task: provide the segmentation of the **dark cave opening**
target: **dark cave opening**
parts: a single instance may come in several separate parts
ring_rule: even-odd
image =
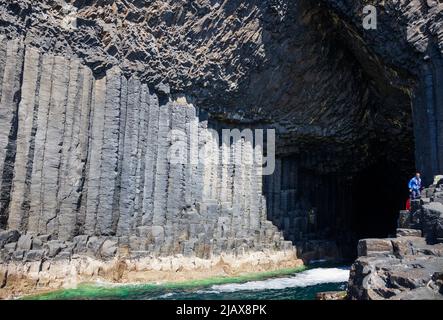
[[[351,223],[350,228],[355,234],[356,239],[368,238],[372,237],[379,238],[387,237],[395,235],[398,215],[399,210],[404,209],[408,196],[408,191],[407,186],[408,178],[396,164],[383,160],[379,161],[365,168],[353,177],[352,188],[350,199],[352,200],[351,211]]]
[[[293,154],[278,158],[276,164],[276,170],[273,175],[265,178],[265,187],[264,192],[266,197],[268,217],[283,233],[284,237],[296,246],[300,257],[307,262],[322,259],[348,261],[355,259],[357,255],[357,244],[359,239],[368,238],[385,238],[395,235],[399,210],[404,209],[408,195],[407,182],[410,177],[403,166],[385,157],[372,157],[373,161],[364,166],[359,171],[347,172],[323,173],[313,169],[303,156]],[[311,154],[311,159],[317,157],[320,162],[325,160],[320,156]],[[414,163],[413,158],[404,161],[412,167]]]

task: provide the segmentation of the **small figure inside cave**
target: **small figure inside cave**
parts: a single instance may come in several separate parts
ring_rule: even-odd
[[[411,200],[417,199],[420,198],[420,192],[422,188],[421,181],[421,176],[419,172],[417,172],[415,176],[410,180],[408,185],[409,187],[410,196]]]

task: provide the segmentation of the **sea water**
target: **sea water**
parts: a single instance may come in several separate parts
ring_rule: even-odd
[[[317,293],[327,291],[345,291],[349,275],[349,267],[316,267],[310,266],[307,270],[281,276],[273,276],[256,280],[242,282],[226,279],[221,283],[211,284],[211,279],[201,282],[172,285],[151,284],[133,285],[113,285],[101,283],[82,285],[75,289],[62,290],[27,298],[34,299],[99,299],[140,300],[247,300],[255,299],[260,300],[308,300],[315,299]]]

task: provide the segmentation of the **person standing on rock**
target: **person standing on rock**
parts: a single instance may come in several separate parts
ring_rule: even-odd
[[[408,185],[409,187],[410,194],[411,200],[417,199],[420,198],[420,192],[422,187],[421,184],[422,183],[421,180],[420,174],[418,171],[415,176],[410,180]]]

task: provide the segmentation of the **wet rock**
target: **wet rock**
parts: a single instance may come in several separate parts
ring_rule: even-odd
[[[345,291],[333,291],[329,292],[321,292],[316,294],[316,300],[345,300],[346,298],[347,292]]]

